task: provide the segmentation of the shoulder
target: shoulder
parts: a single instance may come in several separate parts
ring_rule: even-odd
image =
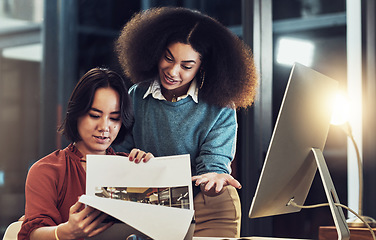
[[[144,94],[145,94],[146,90],[147,89],[143,89],[139,84],[135,84],[131,86],[129,90],[129,94],[131,98],[133,106],[138,105],[142,102]],[[136,111],[137,109],[138,108],[134,107],[133,111]]]
[[[135,84],[130,87],[129,90],[129,94],[132,96],[137,95],[141,95],[145,94],[148,89],[148,88],[150,84],[149,82],[143,82],[141,83]]]
[[[65,155],[65,150],[57,150],[45,156],[33,164],[33,166],[37,166],[45,164],[54,164],[62,159],[64,159],[66,154]]]
[[[189,117],[191,121],[189,123],[195,125],[201,128],[206,128],[211,129],[217,127],[222,128],[227,127],[232,129],[237,126],[237,120],[236,113],[235,109],[230,108],[226,107],[221,107],[214,105],[205,103],[200,100],[196,107],[191,109],[191,113]]]
[[[57,171],[59,169],[63,166],[65,166],[65,162],[66,155],[65,150],[57,150],[42,158],[36,162],[32,165],[29,171],[29,175],[38,174],[36,175],[43,174],[50,174]]]
[[[236,111],[234,108],[228,107],[222,107],[212,104],[210,104],[202,100],[200,102],[199,100],[198,108],[202,109],[200,110],[206,112],[206,114],[210,114],[214,116],[212,117],[224,117],[222,116],[235,117],[236,115]]]
[[[226,107],[221,107],[210,105],[209,106],[210,111],[212,111],[211,113],[207,114],[208,118],[208,121],[212,121],[212,122],[216,127],[223,128],[223,131],[232,131],[237,128],[237,119],[236,110],[232,108]]]

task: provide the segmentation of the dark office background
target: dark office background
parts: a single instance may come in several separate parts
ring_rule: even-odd
[[[311,67],[339,81],[342,88],[346,88],[347,79],[346,0],[200,0],[138,0],[134,1],[116,0],[0,0],[0,127],[0,238],[10,223],[17,220],[24,213],[24,184],[28,169],[38,159],[56,149],[67,146],[67,141],[56,133],[56,126],[61,122],[70,93],[80,77],[92,67],[107,67],[122,72],[113,50],[113,44],[122,27],[135,12],[155,6],[181,6],[199,10],[218,19],[252,47],[260,73],[262,85],[255,105],[249,109],[238,111],[239,132],[237,153],[233,166],[233,174],[244,186],[239,192],[243,207],[242,236],[250,235],[317,239],[319,226],[334,225],[329,208],[306,210],[296,213],[258,219],[248,219],[248,212],[290,72],[291,66],[280,65],[276,60],[277,43],[283,36],[309,40],[316,46]],[[376,11],[373,0],[362,0],[362,19],[363,99],[365,103],[363,121],[363,148],[365,172],[364,214],[376,218],[376,195],[373,187],[376,182],[376,151],[373,145],[376,136],[375,123],[371,121],[376,115],[373,109],[367,107],[367,103],[374,103],[376,98],[375,75],[375,20],[373,16]],[[331,127],[324,152],[341,203],[347,204],[347,136],[337,127]],[[320,179],[316,176],[305,204],[321,203],[326,201],[324,190]],[[34,45],[30,58],[11,53],[13,48]],[[12,20],[9,24],[5,19]]]

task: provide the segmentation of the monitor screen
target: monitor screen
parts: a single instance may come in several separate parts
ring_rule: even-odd
[[[292,199],[299,205],[303,205],[308,193],[317,170],[317,165],[310,149],[315,148],[323,151],[329,129],[334,99],[338,86],[338,82],[299,63],[295,63],[292,69],[276,122],[266,157],[249,213],[249,217],[253,218],[276,215],[300,211],[300,209],[292,206],[287,206],[288,202]]]

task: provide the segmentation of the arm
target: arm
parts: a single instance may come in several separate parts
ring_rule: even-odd
[[[66,155],[63,153],[56,152],[35,163],[31,168],[28,174],[25,189],[26,204],[25,209],[25,220],[18,235],[19,239],[55,239],[55,233],[56,225],[59,225],[58,233],[60,230],[60,226],[64,225],[63,233],[73,230],[65,226],[72,226],[65,223],[75,221],[80,215],[78,213],[82,207],[81,205],[77,206],[79,210],[73,208],[79,196],[84,193],[84,189],[83,185],[84,177],[83,173],[77,173],[74,169],[78,169],[74,167],[78,163],[70,161],[66,161]],[[94,214],[98,214],[101,212],[93,212],[88,209],[83,211],[81,214],[96,216]],[[73,169],[69,174],[65,174],[67,169],[66,164],[67,162],[71,163],[69,169]],[[97,222],[93,223],[87,217],[88,224],[91,228],[97,224]],[[74,235],[66,236],[65,234],[62,236],[73,240]],[[92,230],[89,234],[98,234]],[[99,232],[105,230],[107,226],[104,228],[97,231]],[[97,220],[102,221],[103,216]]]
[[[224,108],[218,115],[203,144],[201,145],[199,155],[196,159],[196,169],[197,175],[192,177],[192,181],[195,181],[195,185],[200,187],[202,192],[207,195],[216,195],[220,194],[224,186],[230,185],[240,189],[241,187],[240,183],[230,175],[231,170],[230,166],[231,162],[235,155],[237,131],[236,113],[234,109]]]
[[[31,232],[40,227],[47,226],[54,226],[62,221],[62,217],[57,207],[58,197],[59,181],[60,181],[58,169],[50,164],[46,164],[44,160],[38,160],[30,169],[27,176],[25,187],[25,196],[26,200],[24,221],[18,235],[18,239],[29,239]],[[54,158],[54,161],[58,162],[58,158]]]
[[[101,212],[91,207],[86,207],[82,209],[84,205],[78,202],[70,208],[69,219],[68,221],[57,226],[47,226],[38,228],[33,231],[30,236],[30,240],[50,240],[61,239],[59,240],[72,239],[87,238],[92,237],[104,231],[110,227],[114,223],[108,223],[104,225],[100,225],[102,222],[108,215]]]

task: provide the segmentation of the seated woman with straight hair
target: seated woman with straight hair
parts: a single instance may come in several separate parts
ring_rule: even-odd
[[[26,201],[24,222],[18,235],[18,239],[58,240],[69,239],[82,239],[95,236],[109,228],[113,223],[102,223],[108,215],[98,210],[78,202],[78,198],[85,193],[86,181],[86,154],[112,155],[116,154],[110,145],[120,143],[130,131],[134,121],[131,101],[124,82],[120,75],[107,69],[95,68],[87,72],[80,80],[73,91],[68,103],[65,119],[59,130],[71,143],[64,149],[55,151],[36,162],[30,169],[26,180],[25,193]],[[151,159],[153,155],[134,148],[129,155],[129,159],[137,163]]]

